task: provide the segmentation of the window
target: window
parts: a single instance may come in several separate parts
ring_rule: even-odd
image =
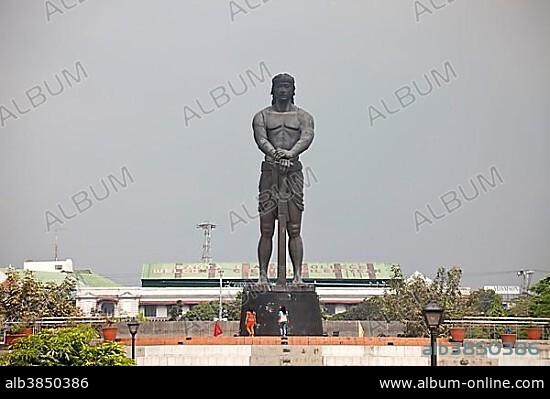
[[[112,302],[102,302],[100,306],[100,311],[104,314],[109,316],[113,316],[114,314],[115,308],[115,304]]]
[[[328,313],[332,315],[336,313],[336,305],[334,304],[326,304],[326,309]]]
[[[147,317],[156,317],[157,315],[157,306],[155,305],[145,305],[143,306],[144,316]]]
[[[56,264],[55,266],[55,270],[62,270],[63,265],[59,264]]]

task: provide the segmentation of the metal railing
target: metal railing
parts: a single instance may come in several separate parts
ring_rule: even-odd
[[[444,323],[449,324],[487,324],[506,325],[510,324],[521,325],[535,325],[543,327],[546,326],[550,326],[550,318],[524,317],[495,317],[473,316],[466,316],[460,319],[448,319],[444,320]]]
[[[469,338],[486,338],[481,334],[497,337],[504,332],[503,328],[506,332],[515,334],[519,336],[526,334],[526,329],[530,327],[540,327],[542,336],[541,339],[548,339],[550,335],[550,318],[528,317],[498,317],[476,316],[466,316],[459,319],[447,319],[443,322],[450,326],[457,326],[466,327]]]

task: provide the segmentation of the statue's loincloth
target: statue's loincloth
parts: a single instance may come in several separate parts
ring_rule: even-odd
[[[259,184],[259,194],[258,199],[259,205],[258,210],[261,215],[274,211],[277,216],[277,207],[278,191],[277,186],[273,179],[273,167],[280,167],[263,160],[261,167],[261,174]],[[293,161],[292,166],[288,169],[287,176],[287,194],[282,193],[289,203],[292,202],[300,211],[304,211],[304,204],[303,200],[304,196],[303,191],[304,182],[302,169],[302,165],[300,161]]]

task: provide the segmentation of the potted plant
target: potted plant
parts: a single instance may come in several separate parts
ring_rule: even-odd
[[[111,315],[107,315],[101,329],[103,338],[106,341],[115,341],[117,335],[118,329],[118,328],[115,323],[115,319]]]
[[[517,339],[517,334],[513,333],[511,329],[508,327],[506,327],[505,333],[501,334],[501,338],[502,346],[505,347],[514,347]]]
[[[467,330],[465,326],[457,324],[458,325],[453,325],[450,329],[450,338],[451,342],[458,342],[462,343],[463,342],[465,337],[466,331]]]
[[[26,323],[11,323],[5,330],[5,344],[10,345],[18,339],[30,335],[32,332],[32,328],[30,328],[30,333],[28,327]]]
[[[454,305],[457,307],[445,313],[453,320],[456,320],[457,322],[452,323],[450,329],[449,328],[450,340],[452,342],[464,342],[464,338],[466,337],[466,333],[467,329],[466,325],[460,322],[459,320],[463,319],[467,314],[466,310],[458,305]]]
[[[112,314],[107,314],[101,311],[94,309],[91,310],[91,315],[98,319],[98,323],[94,325],[98,330],[105,341],[115,341],[117,335],[118,329],[115,318]]]
[[[450,329],[449,328],[450,340],[452,342],[463,343],[467,330],[467,326],[460,321],[466,316],[469,315],[469,310],[464,299],[459,297],[447,305],[449,310],[446,310],[445,315],[456,322],[452,322]]]
[[[514,316],[527,318],[527,325],[524,330],[528,340],[540,340],[542,336],[542,329],[541,325],[534,322],[537,317],[544,317],[544,314],[539,307],[537,307],[534,296],[527,293],[525,293],[516,299],[510,313]]]
[[[101,329],[102,333],[103,339],[107,341],[115,341],[117,336],[118,328],[116,323],[121,322],[127,321],[129,319],[125,312],[118,306],[114,314],[108,314],[106,315],[100,312],[103,316],[103,324]],[[116,313],[119,316],[115,316]]]
[[[531,324],[526,328],[527,339],[532,340],[540,340],[542,336],[542,327],[541,327],[537,325]]]

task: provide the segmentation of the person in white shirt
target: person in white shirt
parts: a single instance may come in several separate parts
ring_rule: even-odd
[[[286,337],[287,333],[288,317],[288,311],[287,311],[285,306],[281,306],[281,307],[278,313],[278,322],[281,336]]]

